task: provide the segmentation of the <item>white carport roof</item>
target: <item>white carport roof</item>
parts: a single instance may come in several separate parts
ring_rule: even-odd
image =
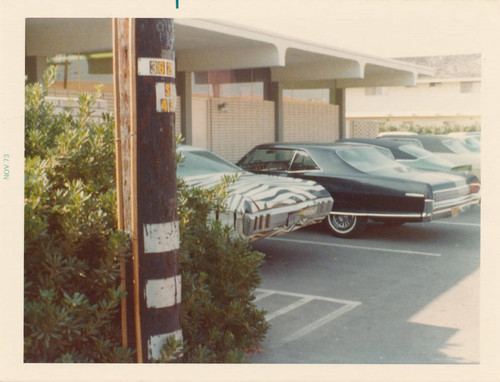
[[[175,47],[178,71],[199,71],[267,67],[271,67],[271,80],[281,82],[285,88],[331,88],[415,85],[418,77],[422,75],[433,75],[432,69],[405,62],[372,56],[275,34],[217,20],[197,19],[182,19],[175,19]],[[111,19],[39,19],[26,19],[26,56],[39,55],[45,56],[60,53],[79,53],[111,50]]]

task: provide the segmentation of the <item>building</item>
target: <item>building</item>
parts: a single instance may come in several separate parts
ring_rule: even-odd
[[[345,123],[346,89],[356,87],[415,86],[420,76],[434,74],[431,69],[411,63],[371,56],[304,41],[219,21],[199,19],[175,19],[176,86],[178,97],[176,111],[176,128],[189,144],[207,148],[235,162],[254,145],[271,141],[331,141],[349,135]],[[50,93],[52,101],[62,108],[71,108],[71,101],[80,91],[92,91],[96,83],[103,83],[104,97],[98,107],[113,111],[112,19],[26,19],[26,73],[29,80],[37,80],[48,63],[55,63],[61,66],[60,77]],[[322,98],[304,102],[302,94],[314,89]]]
[[[418,79],[416,86],[399,86],[389,87],[385,86],[348,89],[346,94],[346,120],[363,120],[376,121],[381,127],[440,126],[447,126],[461,128],[472,126],[480,127],[481,119],[481,64],[482,58],[480,54],[402,58],[398,60],[433,68],[436,72],[432,76]]]

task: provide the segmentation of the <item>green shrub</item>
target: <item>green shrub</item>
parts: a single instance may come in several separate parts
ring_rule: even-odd
[[[455,132],[464,132],[481,131],[481,125],[476,123],[477,124],[465,125],[422,125],[409,124],[405,125],[387,125],[379,127],[379,132],[413,132],[419,134],[426,134],[441,135],[450,133]]]
[[[108,114],[97,120],[92,119],[91,108],[95,101],[95,96],[81,94],[78,100],[78,114],[73,117],[69,113],[55,114],[53,105],[44,99],[55,75],[55,68],[51,68],[45,73],[44,82],[27,85],[25,89],[25,223],[24,358],[26,362],[129,362],[133,359],[131,350],[121,348],[120,301],[124,294],[120,287],[120,261],[128,252],[129,237],[116,229],[116,210],[114,158],[114,141],[113,122]]]
[[[261,282],[260,268],[264,255],[252,249],[246,241],[232,239],[229,228],[210,218],[210,213],[221,208],[227,195],[227,187],[236,179],[228,177],[219,185],[212,189],[188,188],[182,180],[178,179],[178,203],[181,233],[180,265],[182,276],[182,324],[184,343],[181,350],[183,354],[182,358],[175,360],[189,363],[224,362],[244,362],[245,353],[255,351],[264,337],[268,327],[264,317],[265,312],[256,308],[253,302],[253,291]],[[165,354],[171,355],[174,351],[175,343],[171,342],[164,347]]]
[[[120,263],[129,252],[129,237],[116,229],[116,215],[114,137],[114,123],[108,114],[98,121],[93,120],[91,110],[95,97],[83,94],[78,98],[78,114],[72,117],[69,113],[55,114],[53,105],[45,100],[48,88],[54,80],[55,69],[51,67],[44,77],[44,82],[26,86],[25,102],[25,261],[24,358],[26,362],[133,362],[133,351],[121,347],[120,301],[124,294],[120,287]],[[230,239],[229,229],[209,219],[210,212],[221,208],[227,193],[227,186],[234,179],[227,179],[219,186],[210,190],[189,188],[179,179],[179,218],[181,223],[182,319],[184,342],[179,344],[171,337],[163,348],[163,362],[242,362],[247,352],[255,350],[266,333],[267,327],[263,312],[254,306],[252,292],[260,284],[260,267],[264,255],[251,249],[246,242]]]

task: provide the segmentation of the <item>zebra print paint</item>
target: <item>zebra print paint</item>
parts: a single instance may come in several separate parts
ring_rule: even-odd
[[[330,194],[320,185],[312,181],[274,176],[262,175],[257,175],[245,172],[242,172],[234,184],[229,187],[230,194],[227,201],[227,210],[248,213],[252,213],[273,208],[277,206],[291,205],[312,200],[330,197]],[[221,182],[223,174],[211,174],[186,178],[184,179],[190,187],[197,187],[212,188]]]

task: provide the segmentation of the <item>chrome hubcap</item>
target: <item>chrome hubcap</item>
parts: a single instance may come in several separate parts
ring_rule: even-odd
[[[344,215],[334,215],[329,217],[331,221],[333,226],[340,230],[346,230],[353,226],[354,223],[356,218],[354,216]]]

